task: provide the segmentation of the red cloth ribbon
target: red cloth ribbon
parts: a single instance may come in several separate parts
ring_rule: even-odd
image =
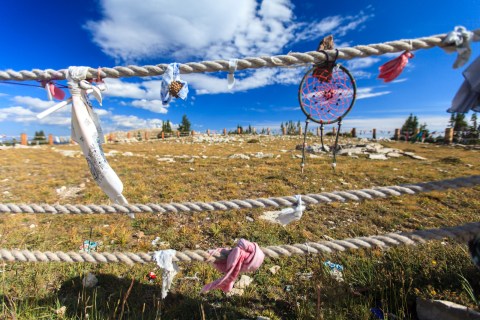
[[[65,96],[65,92],[61,89],[54,85],[56,84],[52,82],[42,81],[42,86],[49,91],[51,96],[56,99],[59,100],[64,100]]]
[[[384,82],[390,82],[397,78],[403,70],[407,64],[409,59],[415,57],[410,51],[406,51],[398,57],[392,60],[387,62],[379,67],[380,75],[377,77],[384,80]]]
[[[261,250],[257,243],[250,242],[244,239],[240,239],[236,247],[232,249],[226,260],[222,260],[214,262],[214,266],[219,272],[225,273],[223,277],[214,281],[204,286],[201,291],[204,292],[215,289],[220,289],[228,293],[233,287],[234,283],[240,272],[252,272],[258,269],[263,262],[265,255]]]

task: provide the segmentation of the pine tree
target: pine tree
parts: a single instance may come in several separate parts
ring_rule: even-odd
[[[478,129],[477,114],[478,113],[474,112],[471,117],[470,122],[472,122],[472,131],[477,131]]]
[[[454,126],[455,128],[455,113],[452,113],[449,121],[449,126],[453,128]]]
[[[191,124],[189,120],[185,114],[184,114],[182,118],[181,124],[179,126],[178,130],[181,132],[190,132],[191,128]]]
[[[457,113],[455,117],[454,131],[464,131],[468,126],[467,122],[465,119],[465,114],[461,113]]]
[[[412,114],[410,114],[408,118],[406,120],[401,129],[402,132],[412,134],[418,127],[418,118]]]

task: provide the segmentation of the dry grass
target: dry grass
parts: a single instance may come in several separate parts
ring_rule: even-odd
[[[275,319],[294,318],[319,319],[371,319],[370,308],[380,304],[388,312],[407,319],[414,317],[413,301],[416,296],[442,298],[473,306],[473,301],[462,286],[460,274],[478,291],[480,278],[470,261],[464,244],[446,242],[386,251],[361,251],[335,255],[269,260],[253,275],[254,281],[243,297],[227,297],[219,292],[199,295],[201,286],[219,276],[209,265],[197,263],[181,264],[182,272],[177,276],[173,291],[165,301],[159,300],[160,284],[151,285],[144,277],[154,266],[91,265],[87,264],[6,264],[3,268],[0,292],[2,299],[0,318],[30,319],[63,317],[96,319],[118,318],[121,313],[124,319],[186,319],[206,317],[216,319],[249,318],[262,315]],[[256,136],[228,144],[191,143],[190,139],[105,146],[105,153],[115,149],[119,154],[107,158],[124,183],[124,194],[131,203],[203,201],[279,196],[402,184],[480,174],[479,151],[424,144],[386,143],[390,148],[409,149],[429,160],[420,161],[405,157],[380,161],[339,157],[336,174],[330,168],[331,158],[307,159],[305,174],[300,174],[300,159],[291,158],[301,152],[294,150],[301,138],[276,139]],[[92,240],[101,242],[100,251],[152,251],[151,241],[158,236],[170,247],[179,250],[195,248],[205,249],[234,244],[241,237],[267,245],[319,241],[325,234],[336,239],[394,231],[457,225],[478,220],[479,187],[365,202],[312,206],[305,213],[302,220],[285,228],[259,220],[261,209],[187,214],[138,215],[135,220],[119,215],[3,215],[0,219],[0,247],[36,250],[77,250],[93,229]],[[0,203],[108,203],[107,199],[91,178],[84,157],[66,157],[48,147],[0,151]],[[344,264],[344,283],[338,283],[330,277],[323,266],[325,259]],[[86,188],[76,198],[60,199],[55,190],[63,186],[71,187],[85,184]],[[80,278],[89,270],[99,276],[99,286],[93,290],[82,289]],[[257,153],[274,153],[274,158],[243,160],[226,158],[233,153]],[[314,277],[308,281],[299,281],[297,272],[313,271]],[[182,156],[173,163],[159,162],[157,157]],[[282,268],[274,276],[267,270],[275,264]],[[80,150],[74,146],[56,146],[56,150]],[[63,305],[68,306],[65,316],[54,313]],[[200,281],[180,280],[197,273]],[[132,276],[135,281],[126,301]],[[123,156],[123,152],[132,152],[135,156]],[[141,231],[145,236],[133,237]],[[260,142],[247,143],[252,138]],[[246,221],[248,215],[254,222]]]

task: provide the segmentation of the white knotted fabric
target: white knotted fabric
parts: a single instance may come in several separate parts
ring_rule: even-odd
[[[455,69],[460,67],[464,65],[469,61],[471,54],[471,48],[470,44],[474,36],[474,32],[468,31],[464,26],[456,26],[453,31],[449,32],[442,42],[446,44],[454,46],[456,47],[446,47],[442,48],[448,53],[451,53],[456,51],[458,54],[457,58],[454,63],[453,68]]]
[[[128,205],[128,202],[122,194],[123,190],[123,184],[117,175],[107,162],[101,144],[104,139],[103,133],[97,115],[94,111],[87,96],[87,90],[91,91],[101,105],[101,94],[99,89],[91,85],[86,79],[88,67],[69,67],[66,75],[73,105],[72,109],[71,134],[72,139],[79,144],[86,159],[91,173],[95,181],[114,203],[121,205]]]
[[[173,263],[173,258],[176,254],[176,250],[169,249],[167,250],[162,250],[154,252],[153,259],[157,262],[158,267],[162,269],[162,299],[165,299],[171,287],[173,280],[175,276],[179,271],[178,265],[174,261]]]
[[[284,226],[294,221],[297,221],[301,219],[303,215],[303,211],[307,208],[303,204],[300,194],[295,196],[297,204],[294,208],[286,208],[279,211],[273,211],[265,212],[260,218],[276,223],[280,224]]]
[[[235,78],[234,74],[235,70],[236,72],[238,59],[230,59],[229,62],[229,72],[227,76],[227,86],[230,91],[234,86],[235,82]]]

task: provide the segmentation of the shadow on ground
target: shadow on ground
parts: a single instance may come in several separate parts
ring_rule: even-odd
[[[55,295],[37,300],[34,296],[23,301],[15,301],[16,306],[22,305],[26,306],[32,305],[51,310],[51,315],[49,319],[112,319],[238,319],[249,317],[231,307],[217,304],[208,302],[200,297],[196,300],[181,294],[170,293],[163,301],[161,297],[161,283],[151,284],[125,278],[120,278],[110,274],[97,274],[98,284],[93,288],[85,288],[82,284],[82,278],[78,276],[65,281]],[[7,306],[13,304],[7,295],[0,295],[0,300]],[[57,315],[56,311],[62,306],[66,307],[64,315]]]

